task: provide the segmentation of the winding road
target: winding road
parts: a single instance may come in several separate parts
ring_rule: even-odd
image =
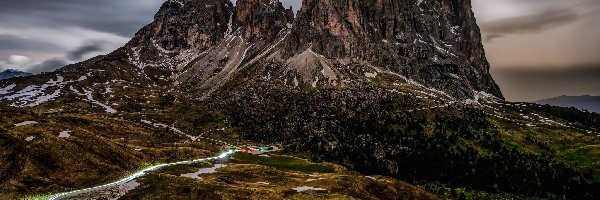
[[[143,176],[149,173],[166,167],[180,165],[187,165],[213,160],[217,160],[224,159],[232,155],[235,151],[230,149],[226,152],[222,153],[215,157],[206,158],[194,160],[176,162],[172,163],[158,165],[149,167],[145,169],[139,171],[129,176],[114,182],[94,187],[67,192],[56,194],[46,198],[46,200],[55,200],[62,199],[74,196],[104,189],[117,186],[126,183],[135,179]]]

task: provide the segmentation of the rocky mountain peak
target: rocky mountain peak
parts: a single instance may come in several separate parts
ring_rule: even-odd
[[[314,87],[324,85],[345,87],[342,83],[357,79],[356,73],[372,70],[370,66],[393,73],[435,89],[446,92],[458,98],[470,98],[480,91],[502,97],[501,92],[489,73],[489,68],[481,42],[479,30],[472,12],[469,0],[445,0],[441,1],[417,0],[384,1],[376,0],[304,0],[296,19],[292,10],[284,8],[281,2],[274,0],[238,0],[235,7],[227,0],[210,1],[206,0],[172,0],[165,2],[155,17],[155,21],[141,30],[127,46],[128,53],[132,63],[140,68],[153,67],[187,72],[177,75],[175,81],[189,86],[200,85],[213,91],[237,76],[244,78],[260,76],[256,74],[240,74],[246,67],[261,68],[268,59],[282,66],[273,70],[285,70],[280,74],[281,82],[288,83],[293,79],[301,83],[293,85],[310,85]],[[359,71],[349,71],[343,67],[356,64],[363,66]]]
[[[326,56],[342,58],[349,56],[355,57],[370,56],[367,52],[361,52],[356,49],[370,45],[385,46],[381,43],[394,44],[403,44],[414,43],[413,37],[426,42],[432,42],[456,45],[465,54],[474,54],[475,49],[481,46],[479,32],[471,9],[470,0],[448,0],[438,1],[416,0],[383,1],[378,0],[304,0],[294,28],[294,34],[300,36],[306,35],[311,37],[298,37],[298,43],[307,44],[314,44],[312,49]]]
[[[308,48],[328,58],[342,59],[347,58],[355,58],[368,61],[379,66],[384,66],[392,71],[444,91],[450,90],[459,96],[473,96],[472,91],[485,91],[501,98],[503,96],[489,74],[489,65],[485,57],[479,30],[472,12],[469,0],[445,0],[441,1],[415,0],[384,1],[378,0],[304,0],[303,5],[294,24],[292,32],[286,45],[286,51],[289,57],[302,52]]]
[[[170,51],[187,48],[200,49],[205,49],[210,47],[221,40],[227,29],[227,25],[230,15],[234,8],[230,1],[226,0],[169,0],[164,3],[156,15],[153,23],[145,27],[137,33],[135,38],[128,44],[131,46],[152,42],[165,49]]]
[[[175,58],[183,54],[187,57],[190,54],[194,54],[208,49],[222,41],[228,29],[228,23],[235,8],[229,0],[168,0],[161,7],[155,16],[153,22],[141,29],[129,43],[125,47],[132,63],[140,68],[151,67],[166,69],[175,69],[177,66],[186,64],[187,58]]]

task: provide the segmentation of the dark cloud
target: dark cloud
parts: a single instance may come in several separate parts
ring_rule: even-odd
[[[30,39],[22,38],[10,35],[0,35],[0,51],[4,50],[11,51],[20,51],[45,50],[54,50],[59,49],[61,48],[57,46],[47,42],[41,41],[33,41]]]
[[[52,71],[67,64],[82,60],[93,53],[104,54],[108,50],[117,48],[124,41],[120,39],[132,37],[140,28],[152,21],[154,14],[165,0],[96,0],[92,1],[72,0],[54,0],[50,1],[30,0],[9,1],[0,0],[0,63],[9,63],[6,58],[13,55],[25,55],[33,59],[33,62],[43,62],[33,66],[26,64],[22,66],[9,66],[26,70],[35,73]],[[90,39],[102,39],[102,42],[85,42]]]
[[[84,58],[86,54],[102,51],[104,50],[102,41],[88,41],[85,45],[81,46],[66,53],[66,56],[63,58],[53,58],[42,62],[31,67],[31,73],[37,74],[43,72],[51,72],[55,70],[65,66],[75,61],[79,61]]]
[[[500,86],[505,96],[508,100],[519,101],[531,101],[564,95],[578,96],[581,95],[600,95],[600,64],[596,65],[582,66],[566,66],[562,68],[558,68],[552,69],[540,67],[536,68],[492,68],[492,75]]]
[[[526,33],[533,33],[542,31],[564,25],[578,20],[581,16],[577,11],[568,9],[555,9],[551,10],[546,10],[530,15],[507,18],[494,21],[486,22],[482,23],[482,30],[487,33],[486,40],[489,41],[496,38],[500,38],[507,34]]]
[[[66,58],[70,59],[68,60],[78,61],[82,59],[84,55],[91,53],[98,52],[105,50],[102,44],[102,42],[98,41],[91,41],[84,45],[67,53]]]
[[[83,27],[99,31],[115,33],[124,36],[131,36],[140,28],[151,21],[153,15],[165,0],[96,0],[92,1],[70,0],[54,0],[50,1],[30,0],[20,0],[18,1],[0,1],[0,26],[37,26],[54,27],[67,25]]]
[[[28,54],[32,52],[47,51],[63,51],[63,48],[48,42],[42,41],[32,40],[18,37],[10,35],[0,35],[0,60],[4,59],[12,55]]]
[[[63,67],[70,63],[69,62],[61,58],[54,58],[45,61],[39,64],[32,66],[30,72],[34,74],[38,74],[42,72],[51,72],[62,67]]]

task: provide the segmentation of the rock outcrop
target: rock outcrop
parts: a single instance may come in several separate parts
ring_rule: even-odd
[[[335,59],[354,58],[367,61],[377,66],[399,73],[424,84],[460,97],[468,97],[473,95],[473,91],[483,91],[502,98],[501,92],[489,73],[489,65],[486,60],[479,30],[472,12],[470,0],[453,0],[433,1],[401,0],[393,1],[371,0],[305,0],[286,45],[286,51],[289,57],[302,52],[307,48],[326,57]]]
[[[235,13],[233,16],[233,28],[231,32],[235,31],[240,31],[240,35],[244,38],[253,41],[267,40],[269,41],[274,39],[279,33],[282,30],[289,26],[294,21],[294,12],[290,9],[285,9],[280,1],[264,0],[242,0],[237,2]]]
[[[184,65],[191,61],[192,57],[222,42],[227,31],[231,16],[235,8],[229,0],[168,0],[162,6],[159,11],[155,16],[153,22],[140,30],[130,42],[125,45],[125,49],[129,55],[131,63],[141,68],[152,67],[175,70],[177,66]]]

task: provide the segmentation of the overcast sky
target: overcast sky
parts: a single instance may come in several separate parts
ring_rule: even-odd
[[[509,101],[528,101],[563,95],[600,95],[600,36],[600,0],[471,0],[485,39],[484,44],[488,58],[492,66],[492,73]],[[151,22],[154,15],[164,0],[54,0],[50,1],[38,0],[0,0],[0,70],[11,68],[36,73],[53,70],[67,64],[84,60],[97,55],[107,53],[123,45],[143,26]],[[284,4],[298,9],[302,3],[298,0],[283,0]]]

